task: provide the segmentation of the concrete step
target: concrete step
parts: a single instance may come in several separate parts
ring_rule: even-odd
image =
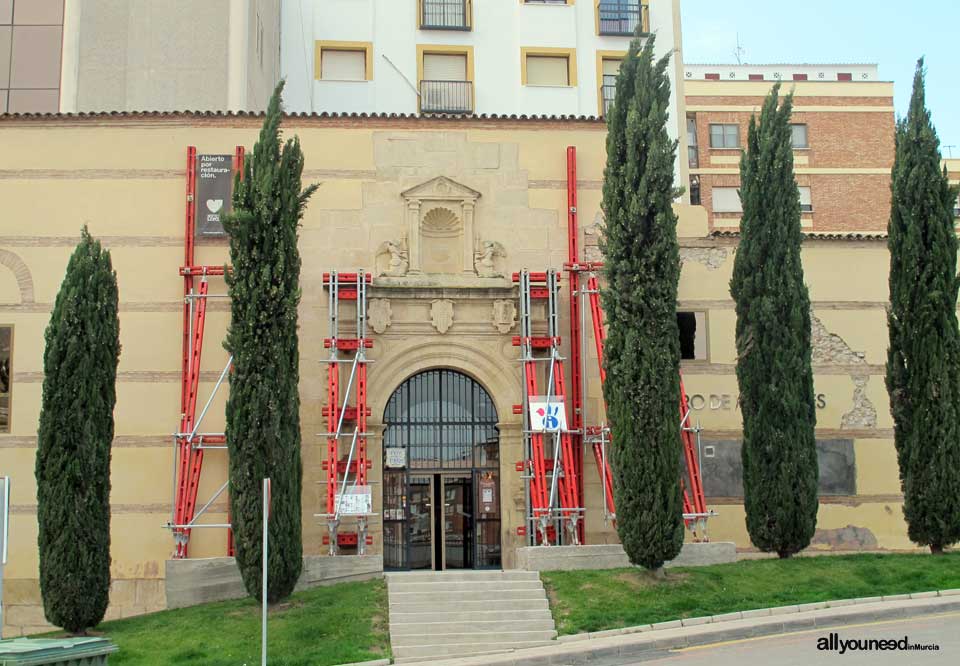
[[[492,655],[502,655],[511,652],[511,649],[503,649],[499,650],[491,650],[487,651],[458,654],[450,654],[425,657],[398,657],[394,655],[393,664],[418,663],[426,661],[433,661],[455,659],[463,657],[488,657]]]
[[[478,622],[499,620],[520,622],[538,620],[552,620],[552,616],[548,608],[544,607],[539,609],[525,610],[483,610],[440,612],[432,611],[390,612],[390,621],[402,624],[420,622]]]
[[[389,605],[390,614],[399,613],[438,612],[501,611],[524,611],[549,609],[548,601],[544,595],[539,598],[516,599],[503,603],[496,603],[486,600],[463,599],[459,600],[420,600],[392,601]]]
[[[418,621],[412,622],[404,622],[391,618],[389,629],[391,637],[399,643],[406,642],[399,637],[428,634],[438,636],[448,634],[462,634],[468,632],[482,634],[486,633],[509,632],[554,631],[555,627],[552,618],[529,620],[467,620],[444,622]]]
[[[399,658],[413,657],[418,658],[450,658],[464,656],[474,656],[485,653],[502,652],[506,650],[522,649],[550,645],[552,640],[509,643],[477,643],[443,644],[408,646],[393,646],[392,650],[394,657]],[[491,650],[494,645],[499,649]]]
[[[402,581],[396,580],[388,582],[388,590],[390,594],[398,594],[406,592],[412,592],[428,594],[443,592],[472,595],[476,593],[487,593],[493,590],[501,589],[510,591],[529,590],[543,590],[542,585],[539,580],[505,580],[492,580],[435,581]]]
[[[556,637],[556,632],[551,629],[546,630],[526,631],[514,631],[487,633],[482,632],[438,633],[407,634],[395,637],[396,647],[405,647],[442,644],[461,645],[466,643],[477,644],[490,644],[499,645],[537,641],[550,641]]]
[[[467,599],[490,602],[545,598],[545,592],[542,587],[519,590],[511,589],[480,589],[469,592],[454,590],[432,590],[427,586],[418,591],[409,590],[396,592],[388,589],[388,597],[390,602],[404,602],[416,599],[431,601],[463,600]]]
[[[432,571],[392,572],[385,573],[385,579],[389,585],[395,582],[426,582],[430,581],[443,582],[466,581],[499,581],[503,580],[516,581],[524,580],[529,581],[539,581],[538,572],[532,571],[510,570],[506,571],[484,570],[464,570],[460,571],[444,571],[440,572]]]

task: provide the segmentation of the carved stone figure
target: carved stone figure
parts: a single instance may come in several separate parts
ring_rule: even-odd
[[[441,299],[432,301],[431,310],[431,320],[434,327],[439,333],[444,334],[448,331],[454,322],[454,305],[453,301],[445,299]]]
[[[515,303],[511,300],[495,300],[493,303],[493,311],[492,324],[500,333],[505,334],[510,332],[515,325],[517,312]]]
[[[392,324],[392,309],[389,299],[371,299],[368,304],[367,314],[368,316],[368,322],[376,333],[381,334]]]
[[[377,275],[389,277],[400,277],[407,274],[409,264],[408,257],[408,253],[404,241],[396,242],[391,240],[387,240],[380,244],[376,254],[379,270]]]
[[[494,241],[483,241],[476,253],[475,258],[475,267],[477,275],[481,277],[503,277],[503,270],[497,265],[501,262],[497,261],[506,257],[506,252],[504,247],[501,243]]]

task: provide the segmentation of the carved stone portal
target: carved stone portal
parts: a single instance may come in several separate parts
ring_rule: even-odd
[[[454,302],[446,299],[433,300],[431,306],[431,320],[434,327],[439,333],[444,334],[450,329],[454,322]]]
[[[389,299],[371,299],[368,304],[367,315],[368,313],[368,321],[370,325],[376,333],[381,334],[392,324],[392,309]]]
[[[409,273],[459,273],[474,274],[475,242],[474,215],[479,192],[445,177],[440,176],[401,193],[405,202],[409,251]]]
[[[515,325],[517,312],[515,303],[511,300],[495,300],[493,303],[493,314],[492,321],[493,325],[500,333],[505,334],[510,332]]]

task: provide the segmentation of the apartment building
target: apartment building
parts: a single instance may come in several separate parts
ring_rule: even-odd
[[[761,109],[764,98],[775,82],[782,82],[782,93],[794,93],[793,136],[795,173],[800,190],[803,228],[809,232],[880,232],[886,230],[890,199],[890,175],[894,152],[894,121],[893,83],[880,80],[877,65],[685,65],[683,74],[686,106],[688,183],[691,202],[706,207],[711,230],[737,230],[743,212],[738,194],[740,154],[746,142],[749,119]]]
[[[279,49],[281,0],[205,0],[201,2],[167,0],[0,0],[0,113],[207,110],[263,110],[280,75]]]
[[[657,36],[657,52],[661,55],[680,48],[679,0],[507,0],[496,2],[473,0],[292,0],[283,3],[281,67],[288,80],[287,101],[290,110],[315,112],[569,115],[598,116],[612,99],[612,79],[636,29]],[[676,98],[680,58],[671,71]]]

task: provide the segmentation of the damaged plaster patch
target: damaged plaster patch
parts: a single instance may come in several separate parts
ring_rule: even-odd
[[[602,233],[605,220],[602,211],[598,211],[595,216],[593,222],[588,226],[584,227],[584,241],[583,253],[584,261],[591,262],[599,262],[603,260],[602,253],[599,246],[600,237]]]
[[[811,312],[811,324],[812,362],[816,365],[866,365],[865,353],[853,351],[845,341],[839,336],[830,332],[820,320]]]
[[[869,376],[853,376],[855,386],[853,398],[853,408],[842,415],[841,429],[862,428],[873,428],[877,426],[877,411],[866,393],[866,387],[869,381]]]
[[[836,550],[866,550],[875,549],[879,546],[875,535],[867,528],[850,525],[842,528],[830,529],[817,529],[810,544],[828,546]]]
[[[724,248],[680,248],[680,254],[681,262],[694,261],[703,265],[709,270],[716,270],[720,268],[729,256],[728,250]]]

